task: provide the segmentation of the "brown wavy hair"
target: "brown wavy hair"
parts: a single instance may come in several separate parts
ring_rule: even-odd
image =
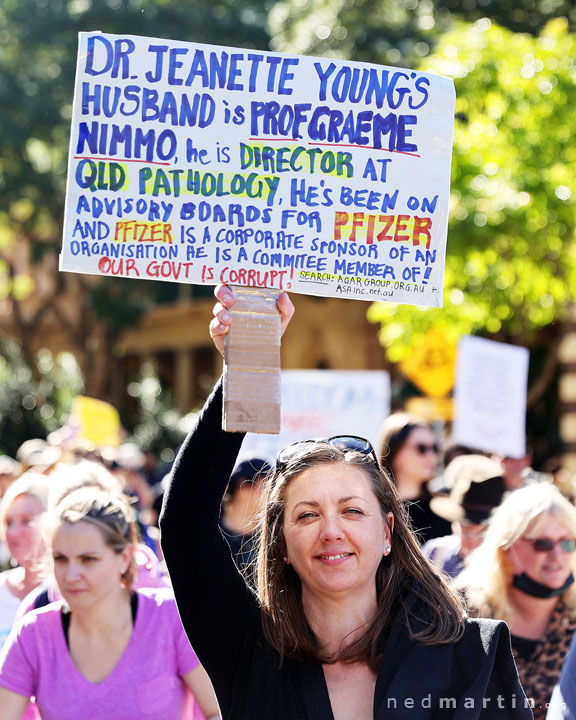
[[[285,467],[270,474],[265,486],[258,544],[258,554],[252,576],[252,581],[261,604],[263,627],[266,640],[282,657],[323,663],[346,662],[365,662],[376,672],[379,665],[382,652],[382,641],[387,635],[395,618],[404,619],[412,639],[430,645],[453,643],[463,634],[465,610],[461,597],[453,592],[423,554],[411,530],[403,504],[388,474],[368,455],[338,449],[324,442],[303,444],[303,451],[288,462]],[[375,617],[362,635],[334,656],[324,653],[306,620],[302,602],[301,582],[293,567],[283,561],[286,554],[283,530],[286,493],[290,482],[306,469],[317,465],[343,463],[363,470],[380,505],[384,523],[389,512],[394,515],[394,530],[391,554],[383,557],[376,573],[377,609]],[[418,607],[417,613],[413,612],[415,600]]]

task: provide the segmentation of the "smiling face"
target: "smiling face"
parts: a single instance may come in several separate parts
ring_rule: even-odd
[[[394,475],[399,483],[403,480],[424,483],[432,479],[436,469],[438,455],[435,443],[435,438],[431,430],[425,427],[415,427],[409,434],[404,443],[395,456],[393,464]]]
[[[387,547],[391,545],[391,534],[367,475],[360,467],[343,463],[317,464],[305,470],[291,480],[286,492],[283,529],[287,560],[299,576],[302,586],[303,598],[310,594],[318,598],[329,597],[356,596],[376,604],[376,572]],[[393,516],[389,512],[388,517],[391,529],[393,526]]]
[[[122,576],[127,570],[130,564],[132,547],[128,546],[118,554],[105,543],[103,533],[90,522],[80,521],[73,524],[64,522],[57,527],[52,538],[52,549],[55,577],[62,594],[72,610],[77,609],[89,608],[113,594],[123,592]]]
[[[11,504],[5,515],[5,530],[6,540],[12,557],[21,565],[25,566],[36,561],[42,555],[44,547],[40,534],[37,521],[39,516],[44,510],[39,500],[30,495],[23,494],[16,497]]]
[[[572,539],[573,536],[561,521],[552,514],[548,514],[531,527],[523,537],[514,543],[506,552],[514,574],[520,574],[524,572],[532,579],[550,588],[556,589],[562,586],[566,581],[572,569],[572,554],[562,550],[559,545],[555,544],[553,549],[547,552],[537,552],[531,543],[525,538],[546,538],[554,541],[559,540]]]

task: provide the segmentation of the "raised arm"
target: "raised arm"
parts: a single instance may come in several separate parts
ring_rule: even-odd
[[[257,620],[258,614],[256,603],[235,566],[228,546],[221,534],[218,524],[221,501],[240,448],[244,435],[240,433],[228,433],[221,429],[222,405],[222,385],[219,381],[204,408],[195,427],[186,440],[174,464],[170,482],[166,491],[160,521],[162,547],[172,582],[181,618],[189,638],[201,661],[210,674],[221,665],[223,656],[240,650],[243,626]],[[218,349],[223,352],[224,339],[232,320],[228,310],[234,300],[231,290],[220,285],[215,292],[218,300],[209,330]],[[284,293],[278,303],[284,329],[293,313],[293,305]]]

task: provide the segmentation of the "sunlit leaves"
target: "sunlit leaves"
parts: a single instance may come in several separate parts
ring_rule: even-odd
[[[576,37],[567,32],[566,24],[556,20],[539,38],[511,32],[486,22],[460,25],[441,39],[435,53],[422,64],[422,69],[452,76],[456,82],[457,99],[450,225],[448,238],[444,308],[424,311],[406,306],[378,304],[370,309],[370,319],[382,322],[382,340],[390,343],[389,356],[396,360],[406,355],[429,326],[441,326],[453,333],[487,332],[526,342],[534,329],[549,323],[561,315],[576,282],[576,172],[576,147],[572,138],[576,124]]]

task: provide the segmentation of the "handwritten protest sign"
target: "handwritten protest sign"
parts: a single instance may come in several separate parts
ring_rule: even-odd
[[[459,341],[456,378],[453,435],[456,442],[481,450],[511,457],[523,457],[525,453],[525,423],[529,354],[528,349],[466,335]]]
[[[441,306],[442,298],[455,96],[452,80],[425,73],[333,59],[295,56],[142,37],[81,32],[80,36],[71,140],[61,269],[75,272],[202,284],[226,283],[289,290],[301,293]]]
[[[242,446],[241,458],[260,457],[273,461],[279,450],[289,444],[306,438],[325,437],[341,434],[352,434],[366,437],[377,447],[380,426],[390,411],[390,377],[387,372],[378,370],[355,371],[351,370],[282,370],[282,429],[280,435],[248,434]]]

